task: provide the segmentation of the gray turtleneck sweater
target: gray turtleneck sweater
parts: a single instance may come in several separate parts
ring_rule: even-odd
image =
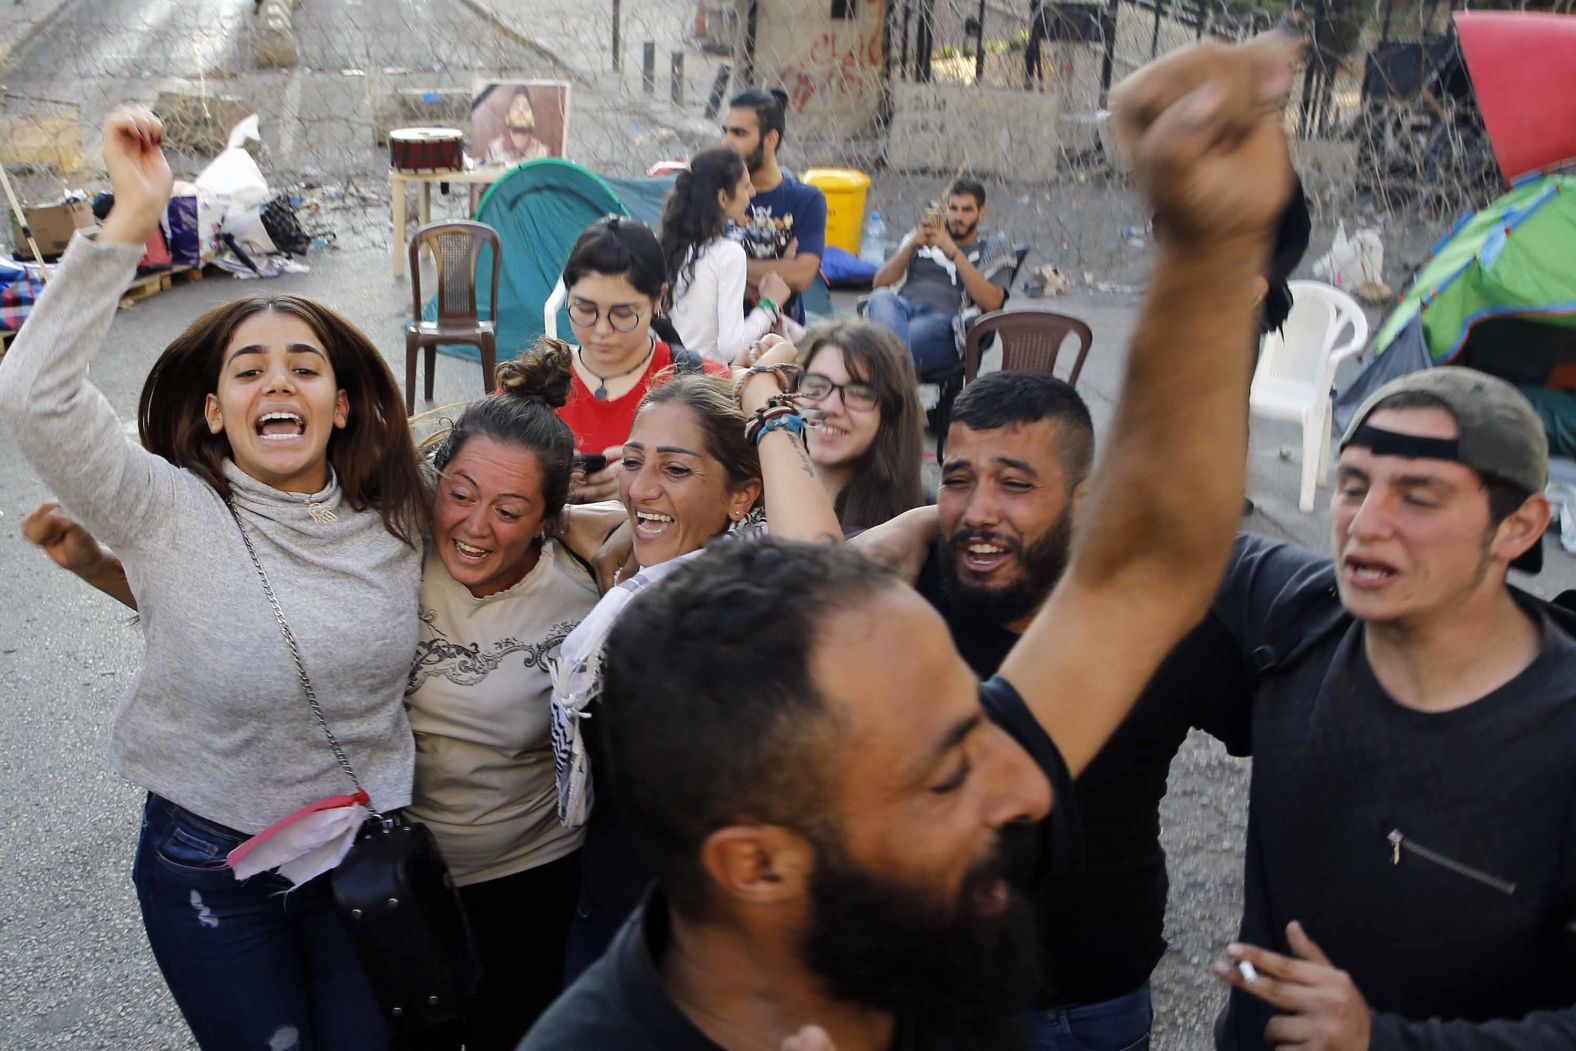
[[[312,801],[351,789],[306,704],[290,655],[234,521],[211,485],[134,444],[104,396],[88,382],[88,363],[102,342],[142,250],[140,246],[98,244],[78,235],[0,367],[0,423],[66,508],[120,555],[138,602],[145,649],[143,668],[114,719],[109,756],[120,775],[214,822],[251,834]],[[343,502],[337,481],[310,498],[333,509],[337,521],[315,522],[302,496],[272,489],[226,463],[235,502],[295,637],[322,709],[377,808],[394,809],[409,803],[414,746],[401,695],[417,644],[421,553],[388,534],[376,511],[357,512]]]

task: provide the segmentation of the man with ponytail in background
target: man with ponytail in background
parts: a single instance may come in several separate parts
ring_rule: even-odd
[[[785,111],[788,98],[785,92],[755,89],[733,98],[723,125],[723,143],[744,158],[754,190],[742,239],[748,258],[747,294],[751,307],[759,297],[759,285],[767,273],[776,273],[794,293],[783,306],[785,316],[803,325],[805,316],[800,294],[814,282],[825,246],[826,200],[821,191],[782,172],[777,157],[785,132]]]

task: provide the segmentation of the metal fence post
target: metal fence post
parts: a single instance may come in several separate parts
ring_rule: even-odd
[[[979,85],[983,79],[985,55],[984,40],[984,23],[986,12],[986,0],[979,0],[977,15],[976,40],[975,85]]]
[[[915,45],[915,81],[928,84],[932,79],[933,38],[934,24],[934,0],[919,0],[923,5],[920,10]]]
[[[1100,107],[1105,106],[1114,74],[1114,53],[1116,45],[1117,27],[1122,0],[1111,0],[1101,21],[1104,38],[1103,54],[1101,66]]]
[[[912,15],[912,0],[903,0],[902,15],[901,43],[899,65],[901,76],[906,79],[910,76],[912,72],[909,67],[909,57],[910,31]]]
[[[714,119],[718,113],[728,85],[732,70],[731,63],[722,63],[719,68],[710,93],[704,114],[707,119]]]
[[[754,85],[756,73],[756,57],[758,26],[758,0],[748,0],[745,18],[744,38],[742,52],[741,82],[747,88]]]
[[[621,73],[623,68],[621,38],[621,0],[612,0],[612,18],[611,35],[612,65],[613,71]]]
[[[1328,26],[1325,16],[1327,8],[1323,0],[1315,0],[1311,14],[1313,27],[1311,44],[1308,51],[1303,80],[1303,90],[1298,123],[1298,137],[1304,139],[1312,138],[1317,112],[1316,90],[1324,89],[1325,63],[1325,52],[1319,37],[1321,29]]]

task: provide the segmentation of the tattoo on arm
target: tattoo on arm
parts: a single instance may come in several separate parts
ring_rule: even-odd
[[[795,438],[794,443],[794,447],[798,455],[802,467],[806,474],[812,478],[816,477],[816,473],[814,465],[803,442]]]

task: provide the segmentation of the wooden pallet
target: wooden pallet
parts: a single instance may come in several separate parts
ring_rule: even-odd
[[[204,271],[201,267],[178,266],[166,271],[152,273],[134,280],[120,299],[119,307],[125,308],[152,297],[177,285],[199,281],[204,278]]]

